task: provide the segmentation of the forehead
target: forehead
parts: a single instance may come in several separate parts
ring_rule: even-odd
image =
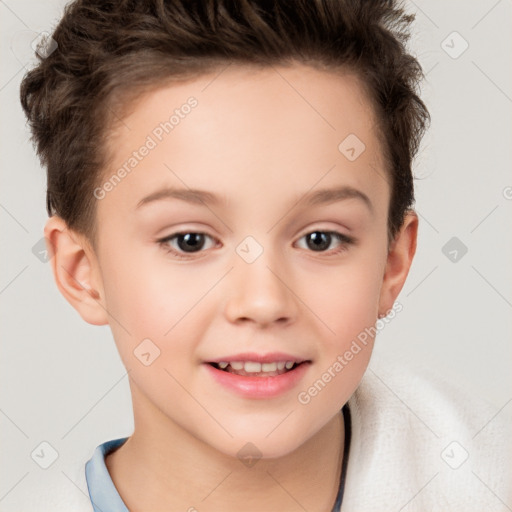
[[[124,167],[123,179],[108,196],[109,201],[123,197],[123,203],[136,207],[141,198],[164,186],[207,189],[228,197],[238,196],[242,202],[245,191],[270,199],[286,192],[293,196],[316,187],[343,184],[364,189],[368,195],[385,195],[388,190],[374,112],[358,77],[347,72],[334,73],[316,70],[306,66],[256,68],[230,65],[190,81],[167,85],[144,95],[131,105],[128,113],[108,137],[108,148],[112,157],[105,180]]]

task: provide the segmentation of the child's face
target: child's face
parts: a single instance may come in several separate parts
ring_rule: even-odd
[[[158,90],[142,98],[109,141],[114,157],[105,177],[106,181],[137,151],[137,164],[109,191],[97,203],[98,247],[93,259],[101,305],[105,308],[121,358],[130,374],[136,433],[158,436],[177,429],[233,456],[249,441],[267,457],[283,456],[298,447],[333,419],[358,385],[368,364],[373,346],[371,335],[358,353],[340,369],[336,364],[360,333],[375,325],[378,313],[390,310],[406,276],[402,274],[389,284],[384,277],[388,265],[387,218],[390,195],[372,112],[354,77],[341,77],[300,67],[254,71],[231,66],[223,72]],[[284,378],[282,387],[245,386],[243,379],[215,369],[208,362],[238,360],[248,352],[260,355],[285,353],[271,360],[309,360]],[[181,190],[200,189],[216,196],[219,202],[192,202],[166,197],[139,205],[145,197],[169,187]],[[306,197],[322,189],[350,187],[367,196],[369,203],[357,194],[318,204],[308,204]],[[163,244],[157,241],[176,233],[205,233],[205,238],[177,237]],[[159,124],[168,121],[176,108],[179,120],[167,134]],[[354,240],[349,244],[325,233],[333,230]],[[323,383],[316,394],[307,390],[320,379]],[[192,95],[197,101],[197,106],[181,108]],[[321,376],[331,368],[331,378]],[[338,147],[352,133],[355,137]],[[167,249],[180,252],[184,260]]]

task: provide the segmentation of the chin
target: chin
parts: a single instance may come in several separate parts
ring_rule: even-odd
[[[228,444],[221,442],[226,440],[217,440],[221,443],[209,443],[219,451],[230,457],[237,458],[242,461],[246,459],[273,459],[287,456],[301,446],[304,441],[294,433],[284,430],[281,434],[274,433],[267,437],[268,432],[260,432],[252,434],[248,433],[231,438]]]

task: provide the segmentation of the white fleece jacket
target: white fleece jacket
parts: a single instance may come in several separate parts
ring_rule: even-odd
[[[349,400],[352,436],[341,512],[503,512],[512,511],[512,402],[501,409],[475,398],[426,371],[413,371],[394,365],[378,363],[373,359],[358,388]],[[96,446],[82,447],[74,468],[62,470],[58,465],[40,473],[42,477],[24,493],[17,492],[16,504],[10,496],[7,512],[92,512],[85,476],[85,464],[91,457]]]

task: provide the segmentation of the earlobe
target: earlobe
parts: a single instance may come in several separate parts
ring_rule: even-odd
[[[408,274],[416,251],[418,223],[418,215],[411,209],[407,214],[405,218],[401,229],[393,241],[389,249],[380,297],[379,306],[379,313],[386,314],[392,307],[404,284]]]
[[[58,289],[66,299],[78,312],[85,321],[94,325],[104,325],[108,323],[108,315],[105,308],[103,291],[101,287],[101,277],[92,250],[86,245],[84,237],[70,230],[64,220],[57,216],[53,216],[47,221],[44,232],[47,242],[53,273]]]

